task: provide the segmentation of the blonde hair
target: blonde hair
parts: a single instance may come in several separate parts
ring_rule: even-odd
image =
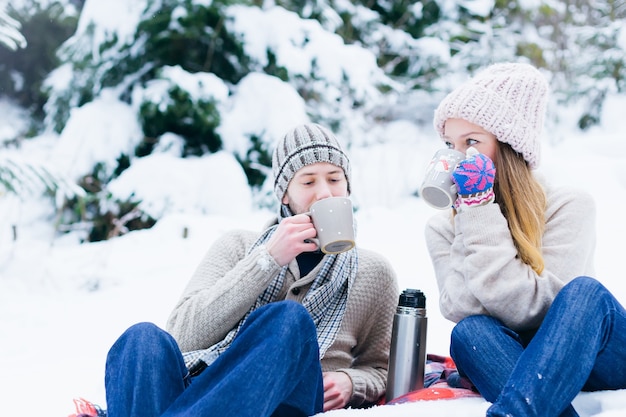
[[[498,141],[498,147],[496,159],[496,181],[494,186],[495,198],[499,205],[504,216],[507,220],[511,234],[521,260],[532,268],[538,275],[544,271],[544,261],[541,250],[542,244],[542,239],[545,227],[546,193],[532,173],[527,163],[521,155],[512,149],[510,145]]]

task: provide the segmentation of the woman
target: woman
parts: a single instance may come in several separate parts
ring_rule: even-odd
[[[570,189],[551,187],[536,176],[533,170],[539,162],[540,136],[547,102],[548,84],[538,70],[527,64],[504,63],[490,66],[448,95],[435,110],[434,127],[448,147],[468,154],[451,174],[459,192],[451,212],[435,216],[426,225],[426,237],[440,292],[440,309],[446,318],[456,323],[451,336],[451,354],[461,374],[466,375],[491,405],[486,416],[578,416],[570,403],[581,390],[626,389],[626,311],[598,281],[592,279],[595,242],[595,206],[590,194]]]

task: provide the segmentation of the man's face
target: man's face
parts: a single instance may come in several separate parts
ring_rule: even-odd
[[[308,212],[311,205],[317,201],[330,197],[334,197],[339,196],[344,197],[348,197],[348,183],[344,172],[341,167],[325,162],[321,162],[305,166],[298,170],[289,184],[286,192],[281,202],[289,206],[293,214],[298,214]]]

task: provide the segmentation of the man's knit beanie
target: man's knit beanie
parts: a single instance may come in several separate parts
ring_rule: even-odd
[[[327,162],[342,168],[345,174],[348,184],[348,193],[350,189],[350,181],[351,169],[349,159],[342,149],[337,139],[331,131],[317,124],[303,124],[289,131],[278,143],[273,153],[272,164],[274,179],[274,191],[280,202],[281,202],[289,184],[298,170],[308,165],[321,162]]]
[[[525,159],[531,169],[539,164],[540,144],[539,140],[543,125],[548,96],[548,82],[537,69],[531,65],[519,63],[501,63],[491,65],[446,96],[435,111],[434,126],[439,135],[443,136],[445,121],[450,118],[463,119],[479,126],[496,136],[499,141],[508,144]]]

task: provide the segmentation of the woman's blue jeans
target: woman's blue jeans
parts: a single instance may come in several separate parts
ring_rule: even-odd
[[[259,308],[250,315],[229,348],[220,357],[197,376],[190,378],[177,344],[171,335],[151,323],[139,323],[129,328],[113,345],[107,357],[105,379],[108,417],[130,417],[233,416],[248,417],[311,416],[323,410],[323,387],[316,328],[305,308],[293,301],[279,301]]]
[[[503,416],[574,417],[578,415],[570,403],[581,390],[590,391],[620,389],[626,388],[626,311],[608,290],[597,281],[587,277],[578,277],[566,285],[558,294],[539,328],[534,335],[517,333],[506,327],[497,319],[487,316],[471,316],[459,322],[453,330],[451,340],[451,354],[460,372],[469,378],[486,400],[493,403],[486,413],[490,417]]]

